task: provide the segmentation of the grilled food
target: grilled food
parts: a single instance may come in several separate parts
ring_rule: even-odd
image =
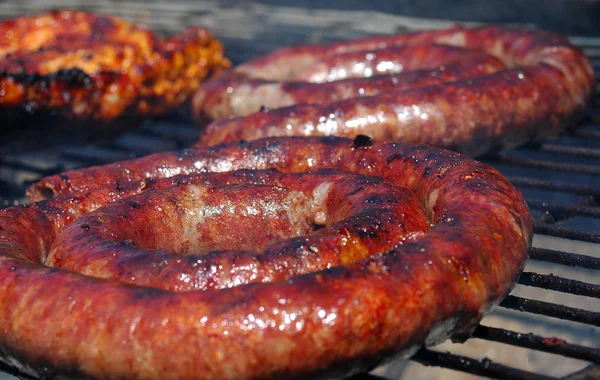
[[[591,94],[595,81],[592,66],[581,50],[573,46],[564,37],[544,32],[492,26],[471,29],[459,27],[442,30],[368,38],[325,45],[286,48],[241,65],[226,74],[202,85],[194,97],[193,108],[197,119],[204,123],[206,118],[240,117],[217,120],[209,125],[201,136],[201,142],[210,145],[242,139],[250,140],[270,136],[287,136],[330,135],[352,137],[360,133],[376,139],[430,144],[474,155],[497,149],[514,147],[533,138],[556,136],[581,115]]]
[[[68,10],[61,10],[40,14],[20,17],[0,24],[0,111],[5,113],[15,109],[24,109],[30,113],[40,110],[49,110],[67,118],[109,121],[121,115],[152,115],[161,113],[184,102],[197,87],[202,79],[208,74],[228,66],[229,62],[224,58],[222,45],[205,29],[194,27],[180,34],[162,40],[152,32],[120,18]]]
[[[523,267],[532,238],[532,221],[519,191],[494,169],[459,154],[430,147],[373,141],[364,135],[352,140],[334,137],[276,137],[153,155],[139,159],[68,172],[42,180],[28,192],[35,204],[0,210],[0,353],[39,372],[71,374],[87,378],[202,379],[312,378],[339,377],[366,370],[395,356],[410,356],[419,346],[434,344],[455,333],[465,334],[512,289]]]

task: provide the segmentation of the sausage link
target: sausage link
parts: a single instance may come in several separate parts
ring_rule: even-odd
[[[492,73],[503,69],[504,65],[497,59],[492,56],[464,64],[450,64],[441,68],[429,70],[425,69],[398,73],[391,75],[384,75],[368,78],[359,78],[322,83],[286,82],[275,82],[257,79],[250,79],[234,75],[223,76],[218,80],[212,81],[196,93],[193,99],[195,109],[202,113],[195,115],[199,118],[206,116],[213,119],[224,118],[230,115],[246,116],[262,109],[272,109],[304,103],[311,104],[326,104],[351,98],[372,96],[380,94],[406,90],[455,81],[468,78],[478,73],[482,75],[488,73]]]
[[[202,290],[238,286],[253,282],[272,282],[359,260],[376,253],[388,251],[399,241],[425,233],[429,228],[428,219],[411,193],[382,182],[379,177],[368,177],[325,171],[288,175],[272,171],[253,171],[179,177],[144,186],[142,193],[85,215],[67,227],[53,243],[45,260],[46,265],[71,270],[95,277],[116,279],[122,282],[176,291]],[[318,233],[308,235],[318,225]],[[171,259],[171,252],[177,253],[176,259]],[[134,224],[137,219],[146,222]],[[195,213],[187,210],[204,210]]]
[[[556,136],[581,116],[592,91],[595,79],[592,67],[582,51],[560,36],[542,32],[500,27],[483,27],[470,29],[454,28],[445,30],[393,36],[381,36],[323,46],[304,46],[281,50],[240,66],[224,76],[209,82],[198,90],[193,101],[194,114],[201,124],[207,118],[239,117],[214,121],[201,134],[200,143],[211,145],[223,142],[272,136],[332,135],[349,137],[364,134],[376,139],[392,139],[412,143],[427,143],[473,155],[479,155],[494,149],[510,148],[535,138]],[[438,71],[424,72],[420,70],[452,62],[456,65],[468,65],[466,71],[432,80],[425,78]],[[478,61],[490,56],[499,59],[504,66],[481,69]],[[384,71],[393,73],[388,80],[372,75],[380,65]],[[399,74],[393,72],[405,62],[408,69]],[[396,88],[391,84],[398,80],[409,79]],[[322,82],[333,80],[329,83],[318,84],[298,80]],[[340,79],[363,75],[362,79]],[[403,77],[414,71],[413,77]]]
[[[332,55],[328,55],[308,68],[297,78],[289,78],[294,80],[318,83],[337,81],[350,78],[368,78],[374,76],[398,73],[404,71],[435,69],[445,65],[478,61],[498,61],[491,56],[481,51],[465,49],[451,46],[434,45],[400,46],[390,47],[373,51],[353,51]]]
[[[572,101],[568,88],[554,85],[563,79],[563,74],[553,67],[544,65],[534,70],[527,69],[502,72],[502,76],[485,76],[474,79],[367,97],[360,100],[350,99],[325,105],[306,104],[264,111],[240,118],[218,120],[207,127],[201,135],[199,143],[207,145],[276,136],[328,136],[333,135],[351,138],[358,134],[365,134],[377,140],[388,140],[442,146],[476,155],[491,150],[512,147],[536,137],[552,137],[561,132],[572,119],[570,112],[576,106]]]
[[[35,198],[57,196],[25,206],[0,210],[0,306],[0,354],[15,363],[26,363],[30,372],[98,378],[128,378],[229,379],[341,377],[369,369],[383,360],[412,354],[418,347],[437,343],[452,334],[468,332],[485,313],[511,290],[526,260],[532,236],[532,222],[520,192],[492,168],[457,153],[424,146],[378,142],[361,135],[353,140],[329,137],[273,138],[159,154],[135,160],[70,172],[43,181],[29,192]],[[320,197],[337,212],[304,248],[281,239],[280,247],[320,255],[326,262],[299,264],[298,271],[279,268],[272,282],[256,282],[245,274],[228,273],[236,264],[230,253],[222,268],[209,267],[230,277],[215,286],[199,286],[203,291],[168,285],[163,289],[125,280],[109,267],[115,264],[112,254],[130,253],[131,244],[151,256],[154,248],[175,248],[168,261],[185,260],[184,254],[205,248],[181,243],[194,238],[186,220],[214,211],[235,195],[219,188],[218,183],[257,193],[256,199],[280,202],[293,192],[298,204]],[[108,265],[110,276],[91,277],[83,273],[42,265],[59,262],[62,248],[78,250],[78,255],[104,251],[104,257],[91,257],[90,266]],[[374,237],[373,249],[341,256],[329,245],[315,244],[347,233],[346,244],[362,246]],[[262,231],[256,239],[248,236],[224,243],[259,250],[269,246],[268,234]],[[289,227],[296,224],[291,218],[268,217],[256,226]],[[77,235],[94,234],[86,247],[76,247]],[[289,188],[279,195],[263,198],[261,194],[278,191],[274,188]],[[228,172],[238,169],[269,169],[279,170],[262,172]],[[142,225],[133,227],[126,220],[135,216]],[[318,169],[336,169],[358,174],[331,171],[303,172]],[[205,194],[213,191],[218,199],[213,204]],[[161,225],[161,210],[172,210]],[[329,194],[323,187],[324,182],[337,189]],[[383,215],[366,224],[372,212]],[[149,261],[149,272],[161,272]],[[213,224],[199,225],[200,233]],[[135,269],[134,256],[129,256],[131,268]],[[188,207],[193,198],[201,205]],[[311,211],[300,219],[312,220]],[[257,208],[246,201],[238,205]],[[306,225],[294,233],[306,233]]]
[[[238,66],[234,71],[256,78],[279,81],[283,81],[296,77],[316,63],[324,56],[328,54],[336,54],[357,51],[365,51],[383,49],[394,46],[410,45],[424,45],[436,43],[444,44],[456,33],[466,30],[460,26],[456,26],[443,30],[435,30],[416,33],[409,33],[397,35],[383,35],[348,41],[337,42],[330,45],[303,45],[292,48],[283,48],[254,60]],[[456,44],[448,44],[446,45],[461,46]]]

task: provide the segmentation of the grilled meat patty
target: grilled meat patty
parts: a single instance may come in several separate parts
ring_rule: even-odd
[[[0,112],[15,109],[23,109],[31,113],[38,110],[49,110],[67,118],[109,121],[121,115],[152,115],[161,113],[182,103],[188,98],[207,74],[229,66],[229,62],[223,55],[223,47],[207,29],[193,27],[182,33],[165,39],[159,38],[151,31],[120,18],[70,10],[60,10],[22,17],[0,23]]]

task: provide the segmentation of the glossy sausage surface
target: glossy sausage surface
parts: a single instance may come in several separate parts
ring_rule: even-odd
[[[458,27],[444,30],[386,36],[379,36],[327,45],[303,46],[283,49],[239,66],[201,86],[194,97],[193,106],[197,120],[202,123],[208,118],[216,119],[201,133],[200,144],[211,145],[242,139],[250,140],[271,136],[342,136],[352,138],[358,134],[364,134],[376,139],[430,144],[474,155],[516,146],[532,139],[557,136],[581,116],[595,83],[592,66],[581,50],[573,46],[564,37],[544,32],[494,26],[468,29]]]
[[[361,135],[353,140],[338,137],[270,138],[152,155],[141,159],[63,173],[37,183],[28,194],[39,203],[0,210],[0,353],[37,371],[103,378],[253,379],[260,378],[340,377],[366,370],[391,358],[410,355],[415,349],[470,330],[484,314],[510,291],[523,267],[532,238],[532,221],[519,191],[492,168],[457,153],[430,147],[372,140]],[[240,235],[219,242],[205,238],[221,220]],[[139,280],[139,263],[147,266],[148,276],[157,275],[158,280]],[[272,250],[292,259],[278,264],[276,256],[267,251],[279,243],[280,250]],[[329,218],[317,217],[318,211],[338,210],[340,214]],[[240,201],[234,196],[251,192],[257,195]],[[177,280],[178,259],[187,266]],[[186,277],[195,262],[198,277]],[[272,234],[281,232],[280,240],[271,243]],[[168,272],[170,277],[162,282],[160,275]],[[216,250],[224,248],[221,262]]]

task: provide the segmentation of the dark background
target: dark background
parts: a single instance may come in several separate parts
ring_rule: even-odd
[[[454,0],[402,0],[390,1],[338,0],[330,1],[308,0],[259,0],[260,3],[272,5],[283,5],[295,7],[319,9],[366,10],[377,11],[412,17],[437,18],[461,21],[472,21],[510,23],[529,23],[545,29],[567,34],[576,35],[600,36],[600,0],[482,0],[476,1]],[[230,2],[241,3],[234,0]]]

